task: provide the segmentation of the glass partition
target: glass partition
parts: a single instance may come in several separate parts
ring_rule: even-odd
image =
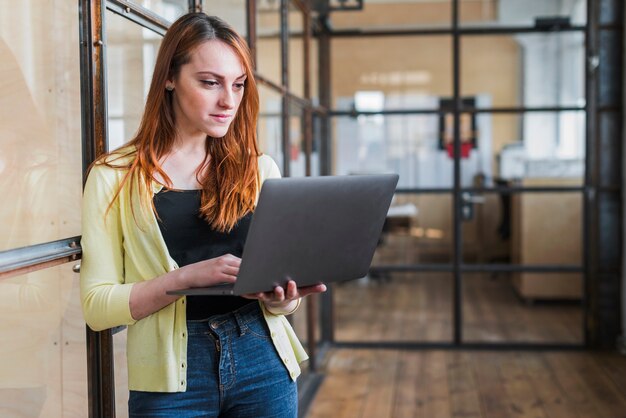
[[[282,95],[274,90],[258,83],[260,103],[260,110],[258,124],[258,140],[260,151],[271,156],[282,170],[283,153],[282,150],[282,127],[281,123],[282,107]]]
[[[461,169],[462,185],[466,187],[484,187],[524,185],[537,179],[544,179],[544,185],[559,186],[564,182],[572,186],[580,186],[584,183],[586,124],[584,111],[563,111],[561,112],[529,112],[512,114],[494,113],[463,113],[461,134],[462,142]]]
[[[372,268],[390,265],[438,264],[449,263],[453,262],[453,224],[452,199],[449,194],[413,194],[396,194],[392,201],[372,263]]]
[[[184,14],[189,10],[189,0],[132,0],[136,3],[171,22],[175,21],[179,17]]]
[[[475,98],[474,106],[479,108],[502,107],[529,107],[584,106],[585,100],[584,73],[585,69],[584,40],[584,33],[580,32],[540,34],[492,35],[462,37],[461,42],[461,96]]]
[[[304,128],[305,118],[304,109],[292,102],[290,102],[289,111],[289,124],[290,146],[289,150],[290,168],[290,177],[302,177],[306,175],[306,154],[305,133]]]
[[[78,275],[72,272],[72,265],[67,264],[7,279],[0,280],[0,341],[0,408],[0,416],[29,418],[48,417],[82,418],[88,415],[86,346],[84,322],[81,309],[78,286]]]
[[[0,0],[0,143],[0,193],[4,198],[0,210],[0,220],[3,226],[0,235],[0,251],[56,240],[80,234],[80,204],[82,185],[81,126],[78,23],[76,1],[57,0],[35,5],[31,2],[16,2]]]
[[[452,0],[407,0],[385,1],[372,1],[364,0],[362,10],[336,12],[331,14],[331,26],[336,30],[348,29],[365,30],[388,29],[415,29],[450,28],[452,20]]]
[[[114,13],[107,11],[107,59],[108,117],[108,128],[109,150],[115,149],[122,145],[132,138],[139,126],[150,84],[158,50],[162,37],[157,34],[134,23]]]
[[[463,223],[464,261],[468,263],[510,263],[522,265],[539,265],[544,264],[578,266],[582,267],[583,256],[582,252],[583,198],[581,192],[541,193],[526,192],[513,194],[488,193],[472,196],[473,200],[464,202],[468,208],[464,213]],[[564,179],[557,182],[550,179],[528,179],[522,185],[528,187],[574,187],[578,182]],[[569,293],[580,296],[581,288],[577,284]],[[544,276],[547,274],[523,273],[527,277]],[[551,281],[555,283],[559,274],[550,273]]]
[[[583,277],[579,274],[568,273],[548,273],[537,275],[536,280],[529,281],[526,273],[473,273],[463,275],[463,342],[486,343],[541,343],[582,344],[584,339],[582,326],[583,310],[579,292],[578,297],[550,297],[548,292],[558,291],[567,287],[581,289]],[[528,298],[531,294],[544,296],[536,298]]]
[[[290,0],[289,5],[289,12],[288,27],[289,31],[288,46],[288,55],[289,61],[288,65],[289,81],[289,89],[295,96],[304,97],[304,84],[305,80],[304,75],[304,27],[303,22],[304,14]]]
[[[256,66],[258,73],[275,84],[282,85],[282,61],[280,41],[281,22],[280,17],[280,1],[274,2],[263,2],[258,5],[258,11],[256,19],[257,29],[257,61]]]
[[[345,174],[393,172],[401,175],[397,188],[440,188],[453,187],[453,161],[446,149],[441,146],[439,140],[439,116],[434,114],[387,116],[377,115],[361,115],[357,117],[335,117],[334,135],[335,147],[334,145],[335,162],[334,173],[340,175]]]
[[[238,0],[203,0],[203,10],[206,14],[219,17],[231,25],[241,36],[246,37],[247,35],[246,12],[246,2]]]
[[[539,26],[543,25],[552,26],[555,21],[567,25],[586,25],[586,0],[509,0],[505,1],[491,0],[461,0],[459,9],[462,27],[479,26],[483,27],[520,26]]]
[[[361,92],[375,92],[384,96],[381,110],[408,109],[438,109],[440,97],[452,97],[452,38],[448,36],[403,36],[401,37],[345,38],[333,39],[330,58],[332,74],[331,78],[334,107],[339,110],[375,110],[365,108],[361,109],[356,102],[356,95]]]
[[[357,280],[333,284],[336,314],[336,325],[335,334],[337,342],[382,342],[386,341],[405,342],[451,342],[453,329],[452,322],[452,275],[448,273],[401,273],[395,272],[384,278],[370,276]]]

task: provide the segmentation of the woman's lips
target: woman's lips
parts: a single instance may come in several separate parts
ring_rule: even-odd
[[[225,122],[229,121],[232,117],[232,115],[224,114],[213,114],[210,116],[220,122]]]

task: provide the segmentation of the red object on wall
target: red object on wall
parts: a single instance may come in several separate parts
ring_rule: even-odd
[[[472,143],[466,142],[462,143],[461,144],[461,158],[469,158],[470,152],[472,148]],[[446,146],[447,153],[450,158],[454,158],[454,147],[453,143],[447,143]]]

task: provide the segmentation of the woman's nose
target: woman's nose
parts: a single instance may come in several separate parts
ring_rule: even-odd
[[[233,92],[227,89],[224,89],[222,94],[220,98],[220,105],[225,108],[230,109],[234,108],[235,101]]]

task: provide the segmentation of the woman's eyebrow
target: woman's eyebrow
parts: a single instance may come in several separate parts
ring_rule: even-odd
[[[222,80],[226,78],[224,75],[210,71],[200,71],[196,73],[199,75],[205,76],[207,75],[212,76],[219,79],[223,79]],[[245,73],[241,75],[235,78],[237,80],[248,77],[247,76]]]

